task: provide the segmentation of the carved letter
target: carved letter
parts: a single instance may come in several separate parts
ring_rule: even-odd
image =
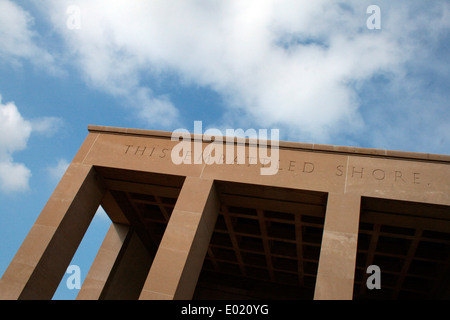
[[[352,176],[353,178],[355,173],[360,174],[360,178],[364,177],[363,176],[363,169],[365,168],[361,168],[361,171],[355,171],[355,167],[352,167]]]
[[[141,153],[141,157],[143,155],[146,149],[146,147],[142,147],[144,148],[142,150],[140,146],[138,146],[135,152],[135,156],[139,151]]]
[[[201,164],[202,162],[202,147],[203,147],[201,135],[202,135],[202,121],[194,121],[194,164]]]
[[[166,155],[165,151],[169,151],[169,149],[165,148],[163,149],[162,150],[162,155],[160,155],[160,158],[164,158]]]
[[[260,175],[273,175],[278,172],[279,150],[279,129],[271,129],[270,152],[270,156],[268,156],[267,133],[267,129],[259,129],[259,157],[260,161],[268,158],[270,162],[270,167],[264,167],[260,169]]]
[[[125,154],[128,152],[129,148],[133,146],[134,145],[127,145],[126,144],[127,148],[125,152]]]
[[[383,170],[379,169],[375,169],[374,171],[373,169],[372,176],[377,180],[384,180],[385,178],[385,172]],[[375,173],[378,172],[380,173]]]
[[[341,176],[343,175],[343,171],[342,170],[344,166],[343,165],[339,165],[335,168],[337,169],[336,176]]]
[[[314,170],[314,164],[310,162],[304,162],[303,172],[310,173],[312,173]],[[310,170],[307,170],[307,165],[309,167],[308,169]]]
[[[209,145],[207,145],[203,152],[203,159],[206,164],[220,163],[223,152],[223,136],[220,130],[212,128],[205,131],[203,138],[204,141],[212,141]],[[214,141],[211,140],[214,135]]]
[[[280,168],[280,159],[278,162],[278,167],[277,168],[278,170],[282,170],[282,168]]]
[[[290,169],[293,167],[295,167],[295,165],[296,161],[289,161],[289,164],[288,171],[295,171]]]
[[[247,129],[244,133],[244,130],[240,128],[235,130],[233,129],[226,129],[226,163],[229,164],[233,163],[241,164],[245,164],[246,153],[245,152],[245,142],[247,136],[249,140],[249,157],[256,159],[257,155],[257,148],[256,150],[257,142],[257,132],[253,129]],[[234,157],[234,142],[235,136],[237,141],[236,146],[237,151],[236,153],[236,157]]]
[[[413,182],[414,180],[414,184],[420,184],[419,180],[420,176],[419,178],[420,173],[413,173],[414,178]]]
[[[250,164],[256,164],[257,162],[257,157],[250,157],[249,155],[248,160],[247,168],[248,167],[250,167]]]
[[[396,182],[398,177],[399,178],[404,182],[406,181],[402,178],[402,172],[400,171],[395,171],[395,180]]]

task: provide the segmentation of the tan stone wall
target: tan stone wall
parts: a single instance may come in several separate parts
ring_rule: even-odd
[[[118,207],[101,178],[97,178],[96,167],[120,169],[186,177],[170,220],[147,277],[140,298],[188,299],[192,296],[212,232],[219,205],[214,186],[214,180],[324,192],[328,194],[328,198],[315,294],[316,299],[352,299],[361,197],[369,197],[417,202],[450,206],[450,160],[449,156],[282,142],[279,149],[278,173],[274,175],[260,175],[260,168],[265,165],[264,160],[252,165],[248,156],[244,164],[226,163],[226,147],[220,156],[221,164],[173,164],[170,150],[180,142],[170,140],[170,134],[144,130],[90,127],[90,133],[4,275],[0,281],[0,299],[50,299],[97,207],[102,203],[114,224],[129,225],[126,214]],[[118,256],[123,247],[125,233],[116,228],[110,230],[79,295],[79,299],[96,299],[106,292],[108,274],[118,262]],[[198,155],[192,145],[192,152],[186,155],[186,161]],[[76,232],[68,229],[68,220],[71,224],[79,225]],[[208,147],[209,142],[204,142],[202,148]],[[247,145],[246,156],[250,155]]]

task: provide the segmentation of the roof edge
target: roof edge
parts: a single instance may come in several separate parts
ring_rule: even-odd
[[[358,147],[341,146],[321,144],[316,144],[285,141],[279,141],[279,149],[294,149],[308,151],[331,153],[350,154],[362,156],[366,156],[392,158],[398,158],[412,160],[433,161],[448,163],[450,163],[450,155],[445,155],[428,153],[424,153],[378,149]],[[88,125],[88,131],[91,132],[115,134],[122,134],[140,136],[144,136],[164,138],[171,138],[173,132],[152,130],[115,127],[94,125]]]

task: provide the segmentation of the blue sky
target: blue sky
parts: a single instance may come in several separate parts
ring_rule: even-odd
[[[203,120],[203,128],[279,129],[281,140],[446,154],[450,151],[450,2],[443,0],[355,1],[248,0],[206,1],[111,1],[63,0],[23,1],[0,0],[0,236],[0,276],[4,272],[87,134],[87,124],[172,131],[183,127],[192,132],[194,120]],[[72,263],[80,266],[83,280],[109,225],[108,219],[100,209]],[[366,13],[368,5],[380,6],[381,29],[369,29],[366,23],[371,14]],[[78,292],[65,287],[65,276],[54,299],[73,299]]]

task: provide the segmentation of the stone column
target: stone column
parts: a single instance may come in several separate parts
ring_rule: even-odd
[[[356,264],[357,244],[361,199],[360,195],[330,193],[328,197],[324,228],[316,283],[314,300],[351,300],[353,296],[354,278]]]
[[[206,180],[196,177],[187,177],[184,183],[171,216],[140,296],[140,300],[149,299],[191,299],[193,295],[214,228],[220,207],[213,180]]]
[[[139,297],[149,271],[153,258],[133,228],[130,228],[121,250],[109,275],[99,298],[101,300],[137,300]]]
[[[97,176],[94,169],[91,165],[86,165],[73,161],[69,167],[25,239],[0,281],[0,299],[51,299],[59,284],[83,237],[104,195],[105,189],[101,181]],[[79,153],[76,158],[84,157]],[[86,140],[89,142],[92,136]]]
[[[79,300],[99,300],[108,278],[118,257],[126,237],[129,231],[129,227],[125,225],[117,224],[113,222],[110,227],[94,260],[79,292],[76,299]]]

